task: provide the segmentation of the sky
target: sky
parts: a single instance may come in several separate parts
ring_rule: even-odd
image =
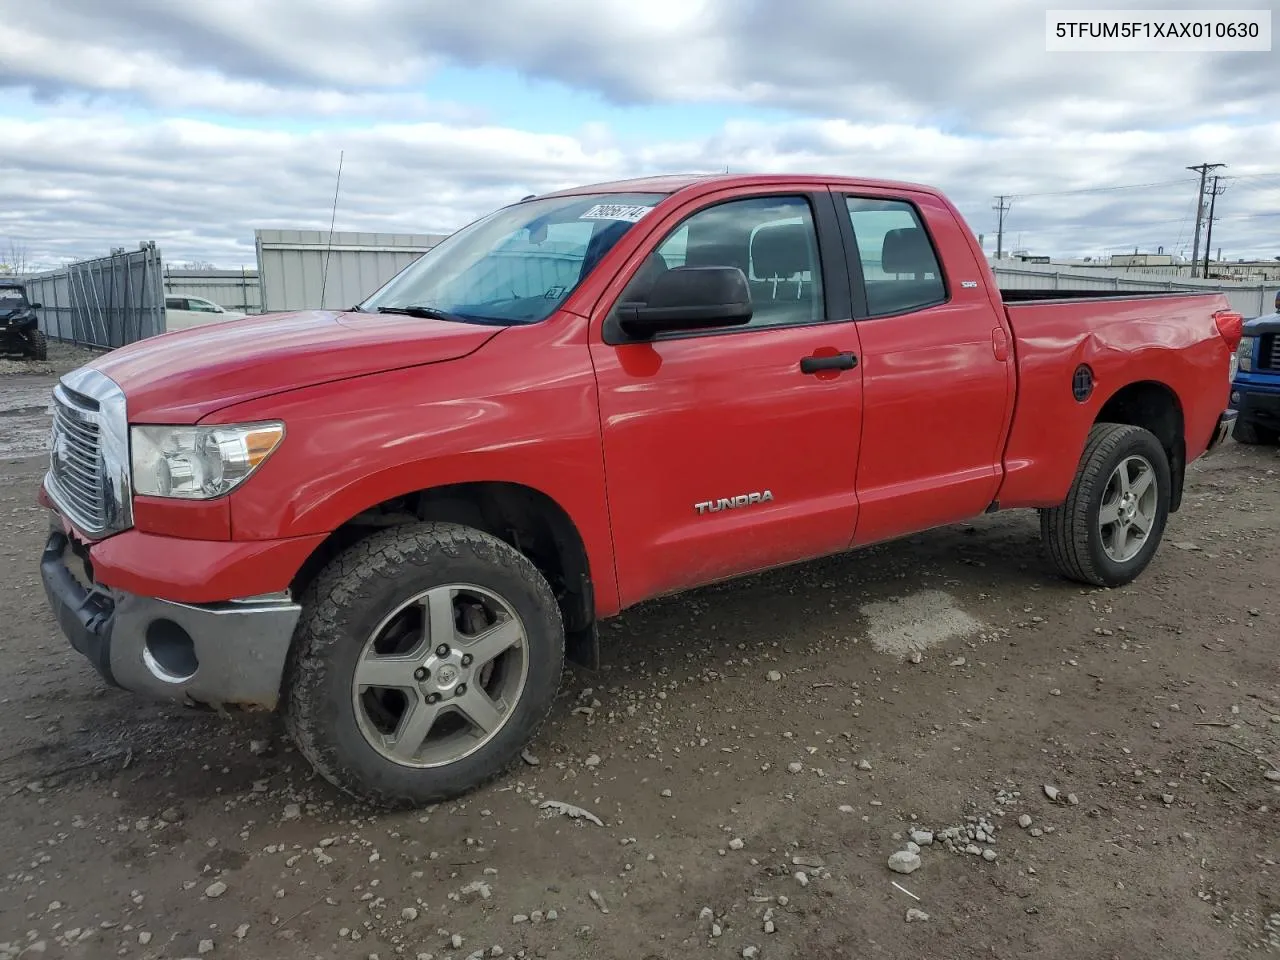
[[[821,0],[0,0],[0,262],[18,250],[36,268],[155,240],[167,262],[204,261],[228,268],[254,264],[254,228],[329,229],[339,155],[344,159],[335,229],[411,233],[447,232],[524,195],[575,185],[664,172],[807,172],[916,180],[944,188],[993,252],[996,194],[1012,195],[1005,246],[1063,257],[1142,251],[1190,252],[1197,185],[1188,165],[1226,163],[1212,244],[1228,258],[1280,257],[1280,53],[1046,53],[1045,6],[1024,0],[901,0],[878,4]],[[1213,6],[1162,0],[1160,8]]]

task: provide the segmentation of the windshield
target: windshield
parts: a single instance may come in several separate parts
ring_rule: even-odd
[[[548,317],[581,282],[624,233],[664,198],[664,194],[630,193],[538,198],[503,208],[451,235],[404,270],[358,307],[365,311],[409,311],[413,308],[469,321],[508,324],[536,323]]]
[[[0,309],[8,310],[25,305],[26,302],[24,292],[21,288],[9,287],[0,287]]]

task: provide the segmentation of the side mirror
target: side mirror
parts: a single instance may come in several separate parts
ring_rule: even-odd
[[[658,334],[670,331],[707,329],[749,323],[753,314],[750,291],[746,277],[740,268],[729,266],[682,266],[666,271],[657,278],[645,303],[622,303],[617,309],[618,322],[624,333],[634,339],[647,340]]]
[[[43,304],[39,302],[35,302],[28,305],[33,309],[37,309],[35,310],[43,309]]]

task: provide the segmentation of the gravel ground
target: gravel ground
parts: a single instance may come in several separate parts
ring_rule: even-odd
[[[0,553],[0,731],[0,797],[0,957],[66,957],[440,960],[503,956],[646,960],[683,957],[772,958],[1222,958],[1280,953],[1280,657],[1279,454],[1231,445],[1190,471],[1188,496],[1154,564],[1136,585],[1116,591],[1087,590],[1056,580],[1040,557],[1034,515],[1010,514],[645,605],[605,625],[604,670],[567,675],[553,716],[516,770],[464,801],[392,816],[354,806],[311,774],[271,716],[225,718],[138,700],[104,686],[55,631],[34,568],[46,522],[34,504],[41,459],[0,461],[0,509],[10,522]],[[38,422],[43,412],[0,419]]]
[[[0,355],[0,377],[26,377],[34,375],[56,376],[81,366],[104,351],[51,340],[48,345],[48,360],[39,362],[13,357]]]

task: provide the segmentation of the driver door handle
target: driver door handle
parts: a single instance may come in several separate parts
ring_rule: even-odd
[[[801,372],[805,374],[814,374],[821,371],[832,370],[849,370],[855,368],[858,362],[856,355],[851,352],[844,352],[831,356],[810,356],[802,358],[800,362]]]

